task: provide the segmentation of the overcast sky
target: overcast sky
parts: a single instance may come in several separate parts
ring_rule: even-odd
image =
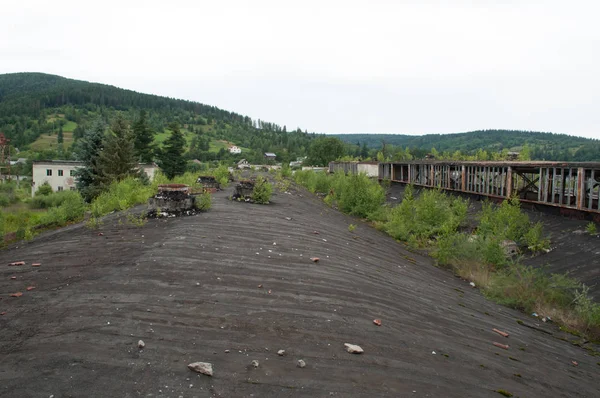
[[[193,100],[290,127],[329,133],[445,133],[494,128],[548,131],[600,138],[600,2],[596,1],[392,0],[351,1],[323,0],[316,1],[254,0],[66,1],[2,0],[0,7],[0,73],[35,71],[118,86],[142,92]]]

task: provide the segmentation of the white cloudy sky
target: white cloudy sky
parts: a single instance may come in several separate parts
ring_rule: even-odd
[[[254,0],[66,1],[0,0],[0,72],[36,71],[109,84],[144,92],[199,101],[261,119],[318,132],[447,133],[489,128],[521,129],[558,132],[600,138],[600,1],[510,0],[372,0],[368,1],[340,0]]]

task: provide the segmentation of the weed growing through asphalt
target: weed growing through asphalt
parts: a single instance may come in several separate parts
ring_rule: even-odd
[[[268,204],[270,200],[272,193],[272,184],[267,181],[263,176],[258,176],[254,184],[253,194],[252,195],[252,199],[254,203],[263,204]]]
[[[194,204],[197,209],[201,211],[208,211],[212,206],[212,197],[210,193],[206,192],[204,193],[196,196],[194,200]]]
[[[354,232],[357,226],[354,224],[350,224],[348,227],[349,232]]]
[[[587,233],[591,235],[596,235],[597,233],[597,228],[595,223],[593,222],[591,222],[587,224],[586,229]]]

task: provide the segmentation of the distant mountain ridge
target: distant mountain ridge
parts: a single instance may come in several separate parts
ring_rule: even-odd
[[[366,145],[370,148],[382,148],[383,144],[428,151],[434,148],[440,152],[449,152],[460,151],[464,153],[472,153],[481,148],[491,152],[499,152],[505,149],[512,151],[520,151],[524,145],[528,145],[530,149],[532,158],[542,160],[589,161],[600,161],[600,140],[554,133],[511,130],[495,130],[491,129],[460,133],[415,135],[389,134],[332,134],[348,143]]]

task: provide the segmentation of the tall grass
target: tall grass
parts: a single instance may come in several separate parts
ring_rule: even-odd
[[[109,186],[108,190],[102,193],[91,202],[90,209],[93,217],[100,217],[115,211],[120,211],[125,210],[136,205],[146,203],[149,197],[155,194],[158,181],[151,185],[145,185],[138,179],[130,177],[118,182],[114,182]]]
[[[413,198],[411,186],[406,189],[403,201],[392,210],[385,228],[388,233],[395,238],[421,246],[426,245],[429,240],[441,236],[453,235],[458,231],[459,227],[465,223],[467,214],[468,204],[465,200],[448,195],[438,190],[424,190],[418,199]]]

